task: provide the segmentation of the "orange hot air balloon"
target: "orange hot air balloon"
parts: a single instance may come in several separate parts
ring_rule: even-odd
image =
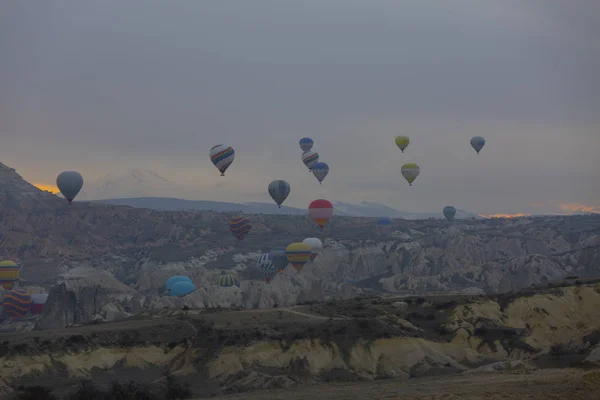
[[[333,214],[333,206],[331,202],[327,200],[323,199],[317,199],[310,203],[308,210],[310,216],[315,223],[322,229],[325,225],[329,221]]]
[[[21,267],[12,261],[0,261],[0,286],[7,290],[11,290],[19,277]]]

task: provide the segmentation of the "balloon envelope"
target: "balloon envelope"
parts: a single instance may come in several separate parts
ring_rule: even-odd
[[[401,171],[402,174],[404,178],[408,181],[409,185],[413,186],[412,185],[412,184],[418,176],[420,172],[420,169],[417,164],[413,163],[407,163],[402,166]]]
[[[63,196],[67,199],[68,203],[72,203],[73,200],[77,195],[80,191],[83,185],[83,177],[78,172],[74,171],[64,171],[57,176],[56,183],[57,187]]]
[[[250,220],[248,218],[241,216],[237,216],[230,219],[229,224],[229,229],[239,241],[243,240],[244,236],[249,233],[252,227]]]
[[[272,278],[276,275],[278,271],[273,262],[272,257],[270,253],[265,253],[260,256],[257,260],[257,267],[262,273],[265,279],[268,284]]]
[[[313,174],[318,180],[321,183],[325,178],[328,174],[329,170],[329,165],[324,162],[317,162],[312,166],[312,170]]]
[[[268,189],[269,194],[279,207],[281,207],[281,204],[286,200],[290,193],[290,187],[289,183],[283,180],[274,180],[269,184]]]
[[[231,275],[221,275],[217,280],[217,284],[222,287],[224,287],[239,286],[239,282],[237,278]]]
[[[170,287],[169,294],[171,296],[184,296],[196,290],[196,289],[193,283],[188,281],[180,281],[175,283]]]
[[[275,268],[279,270],[279,272],[283,273],[283,271],[289,263],[287,257],[285,248],[281,247],[282,248],[276,248],[271,250],[270,254]]]
[[[332,203],[327,200],[323,199],[317,199],[310,203],[308,211],[310,216],[317,225],[323,230],[324,225],[329,221],[333,214],[333,207]]]
[[[302,243],[309,245],[311,249],[310,260],[310,261],[314,261],[323,248],[323,245],[321,240],[317,238],[305,238]]]
[[[296,242],[287,246],[286,251],[286,255],[289,262],[299,271],[300,271],[305,264],[309,261],[311,253],[311,247],[305,243]]]
[[[410,139],[406,136],[398,136],[395,138],[395,142],[402,152],[406,149],[410,142]]]
[[[486,142],[484,138],[480,136],[474,136],[473,138],[472,136],[470,143],[474,150],[479,154],[479,153],[484,146]]]
[[[456,208],[452,206],[447,206],[443,208],[443,213],[446,219],[449,220],[453,220],[455,216],[456,212]]]
[[[15,262],[11,261],[0,261],[0,285],[6,290],[12,289],[16,281],[18,280],[21,268]]]
[[[215,146],[210,149],[210,155],[211,161],[215,166],[221,173],[221,176],[224,176],[225,172],[233,162],[235,157],[235,153],[234,149],[230,146],[221,144]]]
[[[30,295],[21,289],[15,289],[10,291],[5,294],[3,300],[2,305],[6,313],[10,316],[14,318],[21,318],[25,317],[28,313],[31,305],[32,300]]]
[[[41,314],[41,313],[46,302],[48,297],[48,296],[47,292],[43,294],[35,294],[31,295],[32,302],[29,310],[31,314],[37,315]]]
[[[306,166],[309,170],[312,170],[312,166],[318,162],[319,158],[319,154],[315,151],[309,150],[311,151],[304,152],[302,156],[302,160]]]
[[[312,139],[307,137],[303,137],[305,138],[300,139],[299,144],[303,152],[306,152],[311,150],[313,146],[314,143]]]
[[[179,282],[186,281],[191,283],[192,281],[189,277],[185,276],[177,275],[169,278],[166,283],[166,289],[169,290],[174,284]]]

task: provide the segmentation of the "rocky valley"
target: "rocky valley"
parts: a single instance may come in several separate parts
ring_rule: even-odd
[[[91,379],[100,385],[125,378],[153,386],[165,380],[165,373],[189,384],[194,395],[207,396],[335,382],[373,382],[388,378],[402,386],[412,378],[459,374],[466,377],[497,371],[515,371],[533,377],[549,369],[573,367],[570,398],[590,393],[596,375],[586,375],[598,362],[600,287],[596,279],[600,271],[600,215],[530,217],[514,219],[424,220],[394,220],[388,233],[377,231],[375,218],[334,216],[322,233],[305,215],[249,215],[254,229],[240,242],[229,232],[227,222],[233,214],[204,211],[163,211],[89,202],[67,202],[26,182],[12,169],[0,164],[0,259],[17,261],[22,267],[18,286],[32,293],[49,293],[41,314],[13,320],[3,313],[0,325],[0,372],[4,395],[13,395],[33,380],[63,396],[82,380]],[[308,237],[320,237],[325,249],[299,272],[289,267],[267,284],[255,264],[260,254]],[[183,297],[166,296],[165,281],[173,275],[189,276],[197,290]],[[224,273],[236,276],[240,286],[219,287],[215,280]]]

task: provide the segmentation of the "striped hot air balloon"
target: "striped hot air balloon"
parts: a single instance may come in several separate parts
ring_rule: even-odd
[[[317,199],[310,203],[308,210],[310,216],[317,225],[322,229],[325,225],[329,221],[333,214],[333,207],[332,203],[327,200],[323,199]]]
[[[312,166],[316,163],[317,163],[319,159],[319,154],[315,151],[311,150],[303,153],[302,158],[302,160],[306,166],[309,170],[310,171],[312,171]]]
[[[315,260],[315,259],[322,250],[323,249],[323,245],[321,240],[317,238],[307,238],[303,240],[303,242],[311,247],[311,251],[310,260],[311,262]]]
[[[235,153],[234,149],[230,146],[221,144],[215,146],[210,149],[210,155],[211,161],[215,166],[221,173],[221,176],[224,176],[226,171],[233,162],[235,157]]]
[[[21,268],[15,262],[6,260],[7,261],[0,261],[0,285],[6,290],[11,290],[19,277],[20,271]]]
[[[239,241],[243,240],[244,236],[249,233],[252,227],[251,223],[249,219],[243,216],[236,216],[231,218],[229,222],[229,229]]]
[[[231,275],[222,275],[217,279],[217,284],[222,287],[227,287],[238,286],[239,288],[239,282],[237,278]]]
[[[22,289],[15,289],[10,291],[5,294],[3,300],[2,305],[4,309],[8,315],[14,318],[24,318],[28,313],[30,309],[32,301],[31,295],[27,293]]]
[[[311,246],[304,243],[299,242],[295,242],[287,246],[286,251],[286,255],[289,262],[290,263],[299,271],[302,269],[305,264],[309,261],[311,253]]]
[[[277,274],[278,269],[274,265],[271,253],[263,253],[257,260],[257,267],[261,272],[265,278],[266,283],[270,283],[271,279]]]

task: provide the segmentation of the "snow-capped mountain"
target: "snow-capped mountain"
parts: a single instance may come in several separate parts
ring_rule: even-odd
[[[181,191],[181,187],[152,171],[147,169],[134,169],[123,175],[119,175],[112,173],[108,173],[103,177],[95,181],[85,182],[84,187],[77,200],[102,200],[114,198],[121,198],[125,197],[132,198],[154,196],[168,196]]]

